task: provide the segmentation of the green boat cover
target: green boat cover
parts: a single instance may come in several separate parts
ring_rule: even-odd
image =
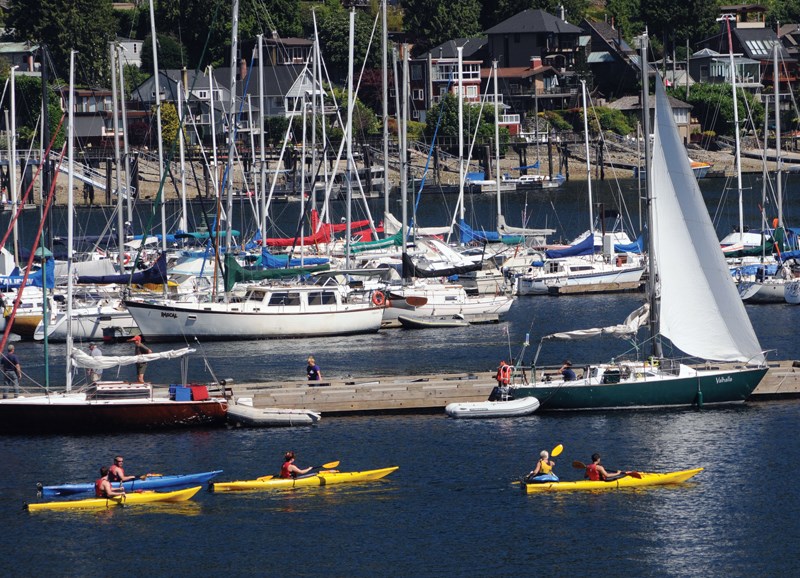
[[[309,275],[313,273],[330,270],[330,265],[322,265],[310,267],[304,267],[258,270],[250,270],[242,268],[236,260],[235,256],[231,254],[227,254],[225,260],[225,287],[226,291],[230,291],[237,282],[245,282],[258,281],[268,279],[278,279]]]

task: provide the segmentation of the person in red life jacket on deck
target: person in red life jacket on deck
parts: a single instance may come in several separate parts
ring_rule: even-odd
[[[283,464],[281,470],[280,477],[284,479],[293,478],[309,473],[312,469],[312,467],[301,469],[294,464],[295,458],[295,453],[292,451],[288,451],[285,455]]]
[[[502,360],[497,370],[495,377],[497,384],[492,390],[488,399],[490,401],[503,401],[508,400],[509,394],[509,389],[508,387],[511,382],[513,367]]]
[[[552,474],[555,476],[553,469],[555,465],[555,462],[549,459],[549,455],[548,451],[544,450],[540,452],[540,457],[534,469],[527,475],[527,482],[536,481],[532,479],[540,475]]]
[[[119,455],[114,458],[114,464],[109,468],[108,479],[112,482],[125,482],[136,478],[132,475],[126,476],[123,467],[124,458]]]
[[[125,490],[122,486],[114,488],[109,480],[109,472],[110,468],[104,465],[100,470],[101,477],[95,481],[95,496],[99,498],[109,498],[115,496],[125,495]]]
[[[608,472],[600,463],[601,457],[599,453],[594,453],[592,456],[592,463],[586,466],[585,475],[584,477],[589,479],[591,481],[607,481],[625,475],[620,471]]]

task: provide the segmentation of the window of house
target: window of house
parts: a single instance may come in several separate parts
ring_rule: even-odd
[[[411,68],[411,79],[414,80],[421,80],[423,77],[422,71],[422,67],[420,66],[414,66],[412,67]]]
[[[473,85],[469,85],[465,87],[466,98],[477,98],[478,94],[478,87]]]
[[[424,91],[421,89],[413,89],[412,92],[412,99],[414,100],[418,100],[420,101],[424,99]]]

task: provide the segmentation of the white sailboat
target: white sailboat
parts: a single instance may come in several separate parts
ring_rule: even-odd
[[[677,130],[663,84],[656,76],[655,132],[652,157],[652,167],[648,167],[648,196],[650,200],[651,261],[650,308],[657,313],[649,318],[655,354],[646,361],[635,360],[586,365],[575,380],[567,381],[559,375],[545,376],[533,365],[534,383],[517,382],[511,386],[512,398],[533,396],[540,400],[542,410],[565,410],[654,407],[684,407],[744,402],[766,373],[765,358],[722,256],[712,223]],[[643,312],[635,312],[623,325],[549,335],[542,339],[575,339],[603,333],[635,336],[644,318]],[[669,340],[675,348],[693,357],[709,361],[735,363],[735,367],[693,367],[680,360],[663,358],[661,351],[661,338]],[[644,47],[642,58],[644,72],[649,70]],[[648,111],[648,97],[645,91],[643,110]]]

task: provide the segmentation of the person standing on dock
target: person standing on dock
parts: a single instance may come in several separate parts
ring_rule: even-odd
[[[151,354],[152,350],[142,343],[141,335],[137,335],[128,341],[134,343],[135,347],[135,355],[144,355]],[[147,366],[147,362],[136,362],[137,381],[140,383],[144,383],[144,376]]]
[[[307,360],[307,369],[306,369],[309,382],[310,381],[319,381],[322,379],[320,367],[316,364],[313,356],[309,356]]]
[[[6,399],[11,393],[13,387],[13,397],[19,397],[19,380],[21,376],[21,368],[19,360],[15,353],[15,345],[8,345],[7,351],[2,357],[1,365],[4,377],[4,382],[3,399]]]

